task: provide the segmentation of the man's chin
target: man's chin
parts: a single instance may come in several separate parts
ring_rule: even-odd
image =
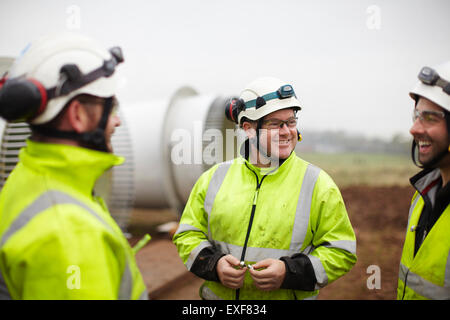
[[[288,149],[290,150],[281,150],[278,154],[278,158],[281,160],[286,160],[292,153],[294,149],[292,148]]]
[[[439,161],[436,161],[436,157],[431,158],[427,157],[420,157],[420,154],[418,159],[420,164],[425,168],[437,168],[439,163]]]

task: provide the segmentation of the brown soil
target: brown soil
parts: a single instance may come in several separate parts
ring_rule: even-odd
[[[341,189],[349,216],[357,237],[357,251],[358,261],[351,271],[341,278],[322,289],[318,299],[396,299],[398,269],[405,233],[410,200],[413,194],[413,187],[405,186],[379,187],[354,186]],[[203,281],[187,271],[178,256],[175,247],[172,243],[169,236],[159,234],[155,231],[157,225],[175,219],[174,215],[166,211],[136,209],[133,213],[129,230],[133,235],[140,235],[144,232],[150,232],[153,238],[149,245],[140,251],[137,256],[137,261],[143,273],[150,297],[154,299],[198,299],[198,288]],[[380,289],[369,289],[367,283],[372,273],[368,271],[368,267],[373,265],[378,266],[380,271],[381,281]],[[129,241],[132,243],[136,242],[136,236]]]
[[[410,201],[414,192],[411,186],[394,187],[374,187],[354,186],[341,190],[349,216],[357,237],[357,253],[358,261],[348,274],[322,289],[319,295],[319,299],[395,299],[397,286],[398,270],[405,234]],[[374,271],[367,270],[370,265],[376,265],[380,268],[381,284],[380,289],[369,289],[367,282]]]

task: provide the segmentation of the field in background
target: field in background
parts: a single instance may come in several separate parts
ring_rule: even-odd
[[[418,168],[414,166],[410,158],[406,156],[398,154],[396,155],[376,153],[311,153],[299,152],[298,155],[303,159],[325,170],[333,179],[339,187],[344,187],[356,185],[381,186],[409,185],[409,178],[417,172]]]

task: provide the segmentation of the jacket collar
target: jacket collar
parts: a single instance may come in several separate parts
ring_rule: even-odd
[[[269,175],[276,174],[280,172],[285,170],[285,168],[289,167],[289,163],[292,163],[292,160],[295,156],[295,151],[293,150],[287,159],[280,160],[280,165],[276,167],[258,167],[253,164],[249,161],[249,154],[250,146],[247,138],[241,146],[240,153],[241,159],[246,165],[249,169],[255,172],[261,176],[265,175]]]
[[[90,195],[98,178],[106,171],[112,167],[124,163],[124,158],[108,153],[70,145],[45,143],[27,140],[27,146],[20,151],[19,158],[22,163],[27,167],[42,174],[48,175],[72,187],[85,194]]]
[[[437,194],[441,187],[442,181],[440,170],[437,168],[434,169],[433,168],[429,169],[425,169],[420,172],[411,178],[410,181],[413,186],[420,194],[424,199],[429,199],[425,201],[430,201],[433,208],[435,206],[436,198]]]

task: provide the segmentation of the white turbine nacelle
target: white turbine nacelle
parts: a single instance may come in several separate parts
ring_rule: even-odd
[[[122,119],[126,122],[132,142],[136,196],[135,205],[141,207],[170,207],[181,212],[192,188],[199,176],[215,162],[208,159],[208,154],[204,151],[211,142],[206,140],[204,133],[216,129],[225,138],[225,130],[234,128],[233,124],[227,121],[224,114],[225,99],[214,95],[200,95],[190,87],[181,87],[170,99],[126,105],[121,109]],[[224,145],[219,141],[220,148]]]

